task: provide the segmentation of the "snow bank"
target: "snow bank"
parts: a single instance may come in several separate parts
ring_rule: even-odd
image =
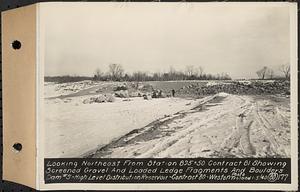
[[[221,92],[216,95],[222,97],[226,97],[230,94],[223,92]]]
[[[45,82],[44,85],[44,94],[45,98],[52,97],[53,97],[75,93],[81,90],[90,88],[91,87],[95,86],[99,83],[97,82],[92,81],[88,80],[84,80],[86,81],[73,82],[65,83],[60,83],[60,84],[52,82]]]

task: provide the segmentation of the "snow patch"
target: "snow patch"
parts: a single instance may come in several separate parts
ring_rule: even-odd
[[[216,95],[222,97],[226,97],[230,94],[223,92],[221,92]]]

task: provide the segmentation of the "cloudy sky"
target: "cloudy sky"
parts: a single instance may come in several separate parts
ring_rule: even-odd
[[[106,72],[110,63],[117,63],[122,65],[126,72],[140,71],[155,72],[166,72],[172,65],[175,69],[182,70],[188,65],[202,66],[205,72],[214,74],[225,72],[229,74],[234,78],[249,78],[256,77],[255,71],[265,66],[278,70],[278,66],[289,62],[290,43],[289,26],[289,7],[282,4],[240,4],[225,3],[220,4],[196,3],[112,3],[46,3],[41,5],[41,20],[44,24],[45,56],[45,75],[49,76],[58,75],[92,75],[97,67]]]

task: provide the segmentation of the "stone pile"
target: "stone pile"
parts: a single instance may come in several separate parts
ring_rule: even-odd
[[[129,96],[128,90],[120,90],[118,91],[117,91],[113,94],[117,97],[124,98],[128,98]]]
[[[276,80],[272,81],[257,81],[245,82],[233,81],[229,83],[223,84],[219,84],[207,86],[198,86],[194,84],[185,87],[178,90],[179,95],[180,94],[199,95],[210,95],[222,92],[233,94],[248,95],[255,95],[270,94],[268,95],[274,94],[278,94],[289,95],[290,93],[290,82],[288,81],[279,80]]]
[[[115,101],[115,97],[113,95],[109,94],[100,94],[96,96],[93,96],[89,98],[83,100],[83,104],[101,103],[109,102],[113,102]]]

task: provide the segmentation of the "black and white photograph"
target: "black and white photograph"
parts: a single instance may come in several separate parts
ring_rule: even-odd
[[[121,1],[102,2],[41,2],[23,6],[9,7],[1,14],[2,30],[3,124],[3,180],[39,190],[243,190],[272,190],[295,191],[298,187],[298,109],[297,2],[195,2],[183,1],[177,2],[155,1],[151,2]]]
[[[261,6],[257,4],[248,4],[244,6],[237,4],[216,4],[210,7],[200,3],[163,4],[132,4],[128,3],[100,4],[94,6],[70,4],[66,6],[46,6],[43,11],[48,13],[44,20],[44,70],[43,97],[45,144],[44,153],[46,158],[291,158],[291,152],[291,65],[290,6]]]

